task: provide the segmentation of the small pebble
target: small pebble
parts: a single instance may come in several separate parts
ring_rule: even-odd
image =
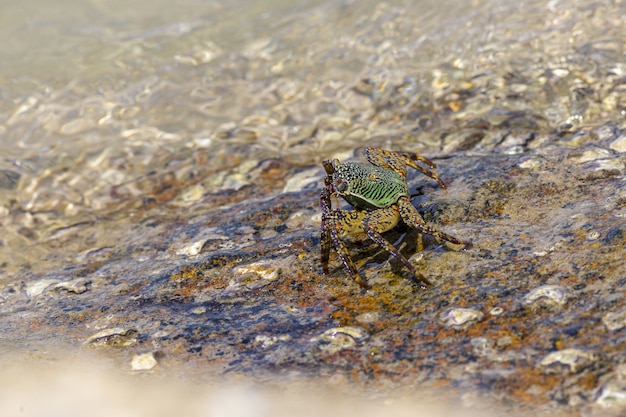
[[[264,348],[270,347],[271,346],[278,342],[282,342],[287,341],[291,339],[290,335],[271,336],[263,335],[257,335],[254,340],[255,344],[260,345]]]
[[[361,314],[356,317],[356,320],[361,323],[372,323],[377,322],[380,318],[380,314],[377,312],[367,312]]]
[[[609,312],[603,316],[602,321],[607,328],[607,329],[611,331],[615,331],[621,329],[626,326],[626,309],[618,312]]]
[[[540,166],[541,165],[541,161],[537,158],[533,157],[525,157],[521,159],[520,158],[520,162],[518,162],[518,166],[523,169],[534,169]]]
[[[586,150],[581,154],[577,155],[573,158],[576,163],[581,163],[598,160],[599,159],[610,158],[611,154],[608,150],[600,148],[595,148]]]
[[[568,293],[565,287],[558,285],[544,285],[531,290],[524,298],[524,304],[529,305],[535,305],[553,307],[559,307],[564,305],[568,299]]]
[[[600,236],[599,232],[593,230],[589,232],[588,231],[587,238],[589,240],[596,240]]]
[[[552,70],[552,72],[556,77],[563,78],[567,76],[570,72],[568,69],[564,68],[556,68]]]
[[[471,339],[471,344],[474,352],[477,356],[482,357],[488,357],[494,355],[496,352],[493,345],[494,345],[492,341],[487,338],[481,337]]]
[[[495,316],[501,315],[504,311],[505,310],[501,307],[493,307],[489,312],[490,315]]]
[[[191,256],[195,256],[199,254],[207,240],[203,239],[192,243],[180,249],[175,253],[178,255]]]
[[[153,352],[150,352],[142,354],[136,355],[132,358],[131,363],[131,369],[134,371],[138,371],[149,370],[155,367],[158,363],[155,357]]]
[[[609,173],[616,172],[615,175],[617,175],[624,170],[624,163],[623,159],[619,158],[613,159],[606,159],[598,160],[596,163],[595,171],[608,171]]]
[[[501,336],[496,342],[496,346],[499,348],[504,348],[509,346],[513,343],[513,339],[511,336],[505,335],[506,336]]]
[[[42,294],[46,288],[50,287],[51,285],[58,284],[60,280],[54,279],[45,279],[31,283],[26,286],[26,294],[30,297],[34,297]]]
[[[604,382],[596,389],[593,396],[595,403],[604,409],[612,409],[623,410],[626,405],[626,364],[621,364],[616,366],[615,371],[610,374],[608,378],[603,378]]]
[[[116,327],[103,330],[94,334],[86,339],[83,343],[83,345],[90,345],[96,347],[112,346],[113,347],[123,347],[135,344],[137,340],[135,336],[137,332],[135,330],[120,328],[122,327]]]
[[[623,409],[626,405],[626,381],[621,379],[612,379],[599,386],[594,395],[595,403],[604,409]]]
[[[191,313],[197,315],[204,314],[206,312],[206,308],[204,307],[198,307],[191,310]]]
[[[448,310],[447,310],[439,316],[440,323],[447,327],[458,328],[464,328],[481,320],[485,315],[479,310],[467,308],[453,308]]]
[[[154,333],[151,336],[152,339],[159,339],[164,338],[170,335],[170,332],[165,330],[159,330]]]
[[[200,184],[197,184],[187,189],[182,192],[180,198],[183,202],[187,203],[191,203],[196,202],[203,198],[204,194],[206,191],[205,187]]]
[[[596,359],[594,355],[579,349],[565,349],[553,352],[544,357],[539,363],[539,367],[543,368],[546,373],[554,373],[559,372],[564,367],[572,373],[576,373],[593,363]]]
[[[310,339],[311,342],[319,344],[320,350],[329,354],[333,354],[345,349],[351,348],[368,337],[367,331],[359,327],[345,326],[347,327],[338,327],[327,330],[320,335]]]
[[[614,141],[609,145],[610,149],[622,153],[626,152],[626,135],[622,135]]]
[[[283,193],[293,192],[297,192],[302,190],[310,184],[317,184],[324,178],[320,174],[320,169],[316,168],[304,171],[294,175],[288,179],[283,189]]]
[[[80,278],[73,280],[60,282],[54,285],[54,289],[63,290],[68,292],[77,294],[81,294],[89,290],[88,286],[90,283],[90,281],[85,279]]]
[[[278,268],[273,267],[272,263],[267,261],[261,261],[253,263],[236,267],[234,271],[236,275],[243,276],[243,275],[252,274],[256,275],[257,277],[268,281],[272,281],[278,278],[280,272]]]

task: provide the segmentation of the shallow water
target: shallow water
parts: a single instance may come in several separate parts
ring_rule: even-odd
[[[626,8],[620,1],[465,1],[409,2],[176,2],[64,1],[51,6],[43,2],[4,2],[0,21],[0,115],[0,313],[5,320],[0,333],[19,349],[38,353],[58,343],[67,350],[90,348],[94,333],[115,329],[95,344],[126,365],[130,356],[154,349],[162,367],[203,379],[222,374],[261,374],[286,371],[343,385],[348,381],[373,386],[372,390],[431,382],[470,390],[486,386],[523,403],[592,404],[598,389],[620,361],[593,362],[589,376],[565,378],[561,390],[532,366],[556,346],[596,348],[597,333],[571,299],[607,301],[593,313],[597,323],[608,307],[620,311],[613,293],[619,288],[623,239],[626,68],[623,51]],[[360,295],[339,266],[328,279],[320,277],[318,196],[323,177],[320,161],[329,157],[352,158],[366,145],[420,152],[436,161],[449,190],[445,194],[411,173],[409,184],[425,218],[478,245],[473,251],[452,253],[432,244],[416,261],[441,284],[429,293],[413,293],[401,275],[388,274],[384,255],[358,263],[376,290]],[[536,309],[524,296],[547,282],[549,295],[570,293],[564,320],[589,332],[565,342],[532,332],[535,327],[554,332],[551,306]],[[468,309],[475,327],[439,328],[467,310],[449,310],[448,305]],[[498,364],[512,360],[511,368],[477,372],[476,357]],[[490,313],[498,308],[511,313],[524,329],[510,335],[511,322]],[[591,291],[578,286],[595,279],[590,270],[608,281]],[[517,389],[509,373],[519,372],[525,385]],[[613,356],[622,342],[616,337],[605,357]],[[423,343],[399,343],[414,337]],[[326,333],[342,325],[346,330]]]
[[[24,247],[50,237],[60,229],[133,206],[132,200],[163,202],[181,196],[187,200],[256,183],[276,194],[281,188],[258,180],[259,163],[276,159],[292,164],[283,174],[294,191],[301,176],[312,187],[315,176],[299,173],[298,166],[316,166],[324,157],[346,155],[365,143],[424,151],[430,155],[475,145],[455,133],[468,118],[550,130],[591,120],[593,124],[624,119],[623,87],[613,82],[623,76],[620,3],[527,2],[513,5],[508,2],[396,2],[302,2],[290,6],[288,2],[185,2],[174,7],[167,2],[155,4],[80,1],[37,7],[35,3],[10,2],[4,5],[1,48],[0,163],[3,198],[4,257],[24,256]],[[166,187],[179,189],[155,198]],[[39,248],[33,248],[34,260],[40,259]],[[7,272],[19,267],[12,261],[6,268]]]

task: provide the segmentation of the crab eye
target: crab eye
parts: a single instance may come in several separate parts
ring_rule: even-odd
[[[338,192],[343,192],[347,190],[348,188],[348,183],[345,181],[341,179],[337,179],[335,182],[335,187]]]
[[[335,171],[335,168],[333,164],[334,161],[324,160],[322,163],[325,170],[328,175],[332,175]]]

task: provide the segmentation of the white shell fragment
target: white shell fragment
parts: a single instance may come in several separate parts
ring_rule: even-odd
[[[494,307],[488,313],[493,316],[498,316],[504,313],[504,309],[502,307],[498,306]]]
[[[518,163],[518,166],[523,169],[530,169],[530,170],[538,168],[541,164],[541,160],[539,158],[535,157],[526,157],[521,159]]]
[[[90,281],[83,278],[73,280],[60,282],[54,285],[54,289],[66,291],[70,293],[81,294],[89,290],[88,286],[90,283]]]
[[[524,304],[529,305],[535,305],[551,307],[560,307],[566,304],[569,297],[567,289],[565,287],[558,285],[544,285],[531,290],[524,298]]]
[[[194,256],[198,255],[201,251],[207,240],[203,239],[189,244],[178,250],[177,250],[176,254],[179,255],[190,256]]]
[[[359,342],[365,340],[368,336],[367,332],[363,329],[359,327],[345,326],[347,327],[338,327],[327,330],[320,335],[310,339],[311,342],[315,343],[319,343],[319,349],[328,354],[333,354],[342,350],[354,347]]]
[[[610,144],[609,147],[613,150],[622,153],[626,152],[626,135],[622,135]]]
[[[614,408],[623,409],[626,405],[626,381],[618,379],[612,379],[598,388],[595,395],[595,402],[604,409],[609,409]]]
[[[119,327],[105,329],[92,335],[86,339],[83,343],[84,346],[102,347],[106,346],[123,347],[132,345],[137,342],[135,335],[137,331],[130,329],[126,329]]]
[[[526,359],[526,355],[524,353],[513,351],[502,352],[501,350],[510,345],[511,341],[506,336],[494,341],[484,337],[471,338],[471,343],[474,354],[479,357],[482,357],[494,362],[505,362]]]
[[[324,177],[320,173],[319,169],[315,168],[301,172],[295,175],[288,179],[283,189],[282,193],[295,192],[300,191],[306,187],[310,184],[317,184]]]
[[[279,274],[279,270],[271,266],[269,262],[261,261],[237,267],[236,267],[234,272],[238,275],[253,274],[257,276],[262,279],[271,281],[277,278]]]
[[[544,357],[538,364],[546,373],[554,373],[559,372],[564,368],[572,373],[576,373],[589,366],[596,360],[596,356],[592,354],[579,349],[565,349],[553,352]]]
[[[484,315],[481,311],[475,309],[465,308],[451,308],[439,315],[439,322],[446,327],[459,328],[465,328],[483,319]]]
[[[604,378],[604,382],[595,390],[594,395],[595,403],[604,409],[610,409],[622,411],[626,408],[626,364],[621,364],[616,367],[615,371],[607,375],[607,378]]]
[[[618,312],[609,312],[603,316],[602,320],[607,329],[611,331],[615,331],[620,329],[626,326],[626,309]]]
[[[42,294],[46,288],[50,287],[51,285],[58,284],[60,280],[54,279],[45,279],[38,281],[34,282],[27,285],[25,290],[27,295],[30,297],[34,297]]]
[[[357,322],[364,323],[373,323],[378,321],[381,317],[380,313],[376,312],[367,312],[359,315],[355,318]]]
[[[158,363],[155,357],[153,352],[147,352],[149,353],[139,354],[132,357],[131,364],[131,369],[134,371],[142,371],[149,370],[155,367]]]
[[[492,341],[487,338],[483,337],[480,337],[471,339],[471,344],[474,352],[477,356],[482,357],[493,357],[497,352]]]
[[[253,263],[239,266],[234,269],[234,279],[229,282],[229,289],[233,289],[243,287],[250,289],[256,289],[267,285],[277,279],[280,275],[280,268],[276,266],[274,262],[270,261],[260,261]]]
[[[90,281],[82,278],[72,280],[62,281],[58,279],[43,279],[26,285],[25,292],[30,297],[35,297],[41,295],[46,289],[51,288],[58,290],[64,290],[70,293],[81,294],[87,291]]]
[[[600,148],[594,148],[585,150],[582,154],[578,155],[573,158],[576,163],[582,163],[610,157],[610,151]]]
[[[254,343],[261,346],[263,348],[267,348],[277,343],[278,342],[282,342],[287,341],[291,339],[290,335],[284,334],[286,335],[273,336],[261,335],[257,335],[254,340]]]

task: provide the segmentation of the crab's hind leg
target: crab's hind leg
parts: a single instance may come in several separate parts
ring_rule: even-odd
[[[398,153],[373,147],[367,147],[363,152],[369,163],[376,166],[394,171],[406,178],[406,165],[398,155]]]
[[[394,171],[406,178],[407,172],[406,165],[435,180],[443,189],[447,189],[445,183],[433,171],[418,164],[417,161],[421,162],[431,168],[436,168],[436,165],[429,159],[421,155],[416,153],[397,151],[389,151],[373,147],[367,147],[364,151],[365,156],[370,163],[376,166]]]
[[[437,174],[430,169],[425,168],[417,163],[417,161],[421,162],[431,168],[436,168],[435,163],[420,154],[408,152],[397,152],[397,154],[406,165],[409,166],[434,180],[445,190],[446,186],[444,182],[439,178]]]
[[[368,237],[402,263],[406,268],[410,270],[413,275],[426,285],[432,285],[393,245],[380,234],[396,226],[400,218],[400,214],[396,205],[385,209],[381,209],[367,213],[365,220],[365,227]]]
[[[439,240],[443,240],[454,244],[463,245],[466,247],[472,246],[470,242],[461,240],[455,237],[440,231],[426,224],[416,208],[412,205],[407,197],[401,197],[398,201],[398,206],[401,217],[404,223],[422,233],[430,235]]]

